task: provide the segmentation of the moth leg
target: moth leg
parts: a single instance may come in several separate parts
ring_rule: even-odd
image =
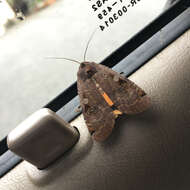
[[[82,108],[80,104],[75,110],[75,112],[81,112],[82,110]]]

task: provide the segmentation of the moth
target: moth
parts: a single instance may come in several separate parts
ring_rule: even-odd
[[[119,115],[124,114],[136,114],[145,111],[150,105],[150,99],[143,90],[131,81],[118,73],[107,67],[93,62],[82,62],[80,65],[79,70],[77,74],[78,79],[77,80],[78,94],[80,98],[80,102],[85,121],[89,131],[92,135],[95,140],[99,141],[103,141],[107,139],[110,135],[113,129],[115,124],[115,120]]]
[[[79,69],[77,75],[77,83],[78,93],[80,100],[80,104],[82,108],[82,112],[88,129],[95,141],[103,141],[107,139],[113,131],[115,123],[115,120],[119,115],[124,114],[131,115],[140,113],[146,110],[150,105],[150,99],[144,91],[134,83],[125,77],[116,72],[109,68],[103,65],[85,61],[85,57],[86,53],[90,40],[89,39],[84,55],[84,62],[79,62],[75,60],[66,58],[57,58],[60,59],[64,59],[76,62],[80,64]]]

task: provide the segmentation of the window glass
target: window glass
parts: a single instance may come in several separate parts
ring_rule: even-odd
[[[29,115],[43,106],[64,90],[76,80],[76,76],[79,65],[76,63],[64,60],[54,59],[51,57],[62,57],[71,58],[80,61],[84,60],[84,52],[88,41],[95,30],[95,32],[89,45],[86,57],[88,61],[100,62],[148,24],[162,12],[167,0],[76,0],[0,0],[0,98],[0,140],[4,137],[23,120]]]

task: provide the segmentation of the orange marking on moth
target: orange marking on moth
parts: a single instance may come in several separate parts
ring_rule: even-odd
[[[105,100],[108,104],[109,106],[113,106],[114,104],[107,94],[104,92],[103,91],[102,95]],[[118,110],[115,110],[113,111],[114,115],[120,115],[123,113]]]
[[[96,80],[92,78],[92,79],[96,85],[96,86],[98,89],[100,93],[104,99],[110,107],[114,105],[114,104],[110,98],[103,90],[96,81]],[[114,110],[113,113],[115,116],[121,115],[123,113],[118,110]]]
[[[116,115],[121,115],[123,113],[118,110],[115,110],[112,112]]]
[[[104,92],[103,91],[102,95],[105,100],[108,104],[110,106],[112,106],[114,104],[107,94]]]

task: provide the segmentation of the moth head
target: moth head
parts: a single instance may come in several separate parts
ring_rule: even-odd
[[[95,63],[91,62],[82,62],[80,65],[78,73],[78,77],[79,77],[84,81],[91,78],[97,71],[95,67]]]

